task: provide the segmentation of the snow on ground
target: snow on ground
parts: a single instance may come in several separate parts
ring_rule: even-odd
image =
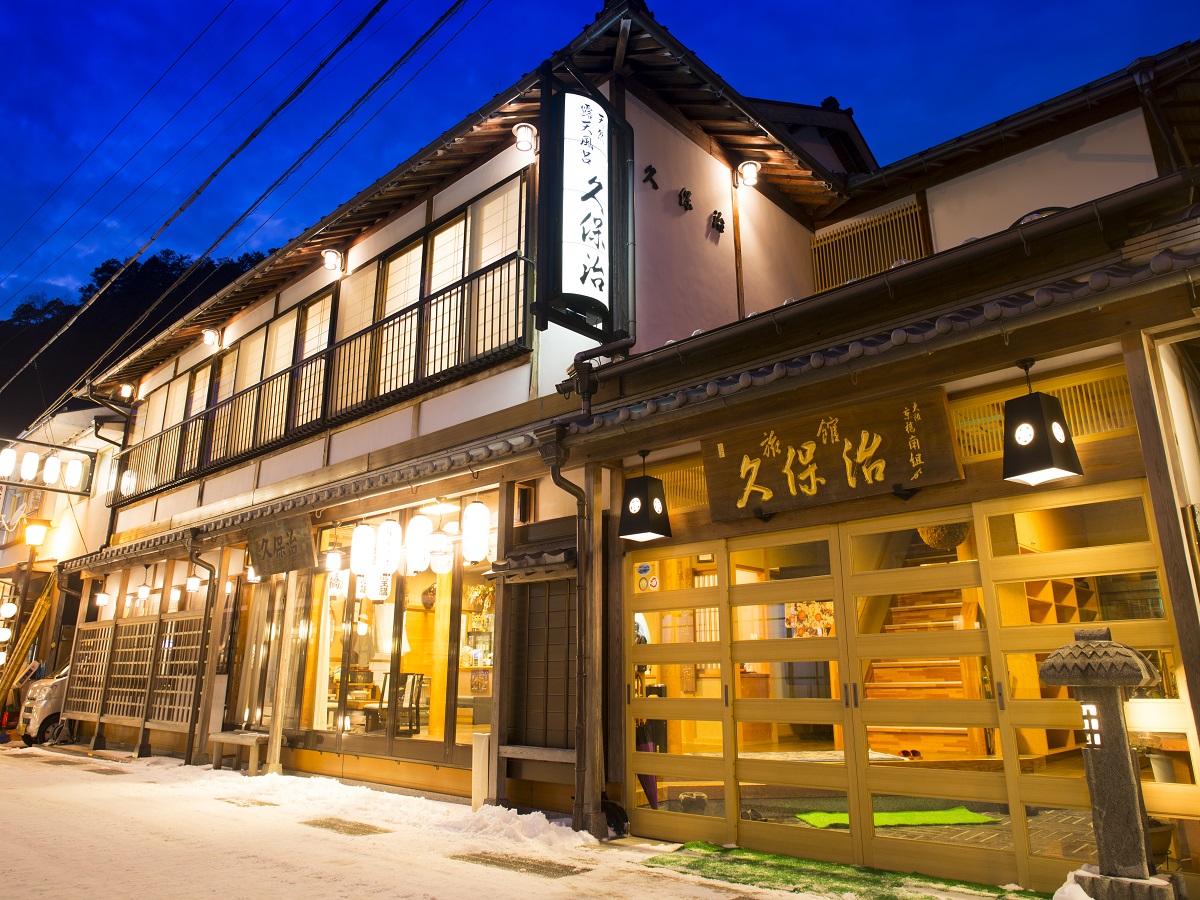
[[[269,775],[255,778],[163,758],[107,758],[9,745],[0,746],[0,806],[5,812],[0,889],[6,897],[195,898],[345,898],[349,897],[529,899],[599,896],[645,900],[660,898],[805,897],[715,882],[642,866],[641,861],[675,846],[646,843],[600,843],[538,813],[527,815],[492,806],[473,813],[468,806],[347,785],[332,779]],[[555,878],[454,859],[456,855],[477,854],[570,866],[586,871]],[[327,817],[386,829],[386,833],[348,835],[302,823]]]

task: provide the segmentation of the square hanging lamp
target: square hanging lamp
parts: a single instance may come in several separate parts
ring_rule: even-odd
[[[637,541],[647,541],[672,536],[663,482],[658,478],[645,474],[645,461],[649,451],[639,451],[643,462],[643,474],[626,480],[619,526],[619,537]]]
[[[1003,479],[1034,486],[1068,477],[1083,475],[1083,469],[1066,422],[1062,404],[1056,397],[1032,390],[1029,371],[1034,363],[1032,358],[1017,360],[1017,365],[1025,371],[1029,393],[1006,401],[1004,405],[1004,440]]]

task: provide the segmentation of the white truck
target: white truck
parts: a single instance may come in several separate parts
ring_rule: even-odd
[[[28,687],[18,726],[18,733],[26,746],[44,743],[51,728],[59,722],[65,698],[69,665],[55,675],[35,682]]]

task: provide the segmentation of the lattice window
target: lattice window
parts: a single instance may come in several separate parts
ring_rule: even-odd
[[[154,620],[141,620],[117,624],[110,667],[108,691],[103,712],[104,717],[140,719],[144,710],[155,627]]]
[[[99,716],[104,674],[110,650],[113,628],[111,622],[100,625],[92,624],[81,626],[71,664],[71,670],[65,708],[66,717],[95,721]]]
[[[200,655],[202,615],[187,615],[163,618],[160,644],[160,653],[148,720],[157,723],[186,724],[191,707]]]
[[[693,457],[681,460],[676,460],[647,467],[647,473],[659,478],[663,481],[668,510],[673,512],[708,506],[708,496],[703,463],[699,458]]]
[[[1064,378],[1052,379],[1034,385],[1037,389],[1058,398],[1062,402],[1067,425],[1077,442],[1109,437],[1122,432],[1131,433],[1136,430],[1136,419],[1127,378],[1120,367],[1109,367],[1102,370]],[[1023,388],[1013,388],[1003,392],[951,403],[951,421],[959,446],[961,461],[965,463],[1003,456],[1003,401],[1023,392]]]
[[[885,271],[900,261],[913,261],[931,253],[924,236],[918,204],[914,199],[848,225],[824,230],[814,238],[812,245],[815,290],[819,292]]]

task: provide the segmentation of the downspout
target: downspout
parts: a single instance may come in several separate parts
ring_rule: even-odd
[[[187,736],[183,764],[191,766],[194,754],[203,679],[206,669],[213,607],[217,585],[216,567],[200,558],[199,541],[199,529],[194,528],[189,533],[185,542],[191,564],[208,572],[208,585],[202,622],[199,654],[190,707]]]
[[[1155,124],[1167,152],[1172,173],[1179,172],[1184,165],[1184,157],[1175,135],[1170,128],[1153,89],[1154,68],[1150,67],[1133,71],[1132,78],[1139,91],[1143,105]]]
[[[590,562],[587,551],[590,546],[590,523],[587,492],[562,475],[561,468],[570,453],[562,443],[565,428],[559,424],[550,438],[542,441],[540,451],[543,461],[548,465],[553,483],[574,497],[577,505],[576,520],[576,604],[577,608],[576,641],[577,665],[576,669],[577,695],[575,752],[575,796],[571,826],[578,831],[588,830],[600,840],[607,836],[607,825],[600,807],[600,797],[587,797],[586,718],[584,707],[588,674],[585,617],[587,609],[587,590]],[[590,761],[603,770],[603,758]]]
[[[117,458],[129,441],[132,418],[131,409],[119,406],[106,398],[100,397],[95,394],[93,385],[90,381],[87,386],[86,396],[90,400],[114,412],[125,420],[125,425],[120,443],[100,437],[98,427],[93,419],[93,429],[96,437],[118,448],[114,455],[113,464],[117,464]],[[118,511],[116,505],[110,506],[109,519],[104,543],[100,549],[107,548],[115,531]]]

